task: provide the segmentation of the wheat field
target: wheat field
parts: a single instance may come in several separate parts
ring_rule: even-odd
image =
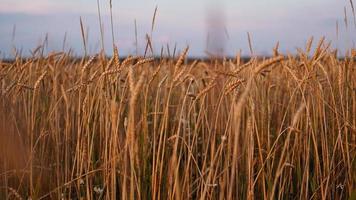
[[[276,47],[271,58],[253,57],[247,61],[238,54],[235,58],[200,60],[188,60],[189,54],[188,47],[175,57],[167,58],[147,58],[131,56],[121,59],[116,48],[112,57],[106,57],[102,54],[76,59],[69,53],[61,52],[44,55],[38,51],[30,58],[17,57],[13,62],[0,61],[0,82],[1,96],[0,105],[0,199],[255,199],[356,199],[356,52],[350,50],[344,58],[337,57],[337,52],[321,39],[312,49],[312,40],[296,55],[282,55]]]

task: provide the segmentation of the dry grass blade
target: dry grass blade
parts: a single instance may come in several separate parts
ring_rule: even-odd
[[[154,53],[153,52],[153,48],[151,40],[151,38],[147,33],[146,35],[146,39],[147,43],[146,41],[146,46],[144,54],[144,57],[146,57],[148,49],[150,49],[152,56]]]
[[[356,21],[355,10],[354,5],[352,0],[350,0],[351,10],[352,8],[353,19],[355,27],[356,29]]]
[[[100,50],[104,53],[102,54],[105,54],[104,37],[104,33],[102,21],[100,6],[100,2],[99,1],[101,0],[97,0],[97,9],[98,13],[99,25],[100,29],[101,41],[101,45],[102,49]]]
[[[346,6],[344,8],[344,21],[346,29],[348,30],[348,20]]]
[[[339,39],[339,23],[340,22],[336,21],[336,38]]]
[[[252,45],[252,41],[251,36],[249,32],[247,32],[248,39],[249,49],[252,57],[254,54]]]
[[[137,56],[138,54],[138,35],[137,26],[137,22],[135,18],[134,22],[135,30],[135,45],[136,49],[135,52]]]
[[[151,34],[153,32],[156,18],[158,7],[159,6],[156,6],[154,12],[154,14],[152,19],[151,30]]]
[[[279,56],[279,42],[277,42],[277,43],[273,50],[273,55],[274,57]]]
[[[80,22],[81,34],[84,48],[85,58],[87,54],[87,47],[85,34],[84,27],[81,16],[80,18]]]
[[[110,19],[111,29],[112,41],[114,52],[115,50],[115,46],[116,48],[115,44],[114,29],[113,17],[112,6],[112,0],[109,1],[110,15]]]

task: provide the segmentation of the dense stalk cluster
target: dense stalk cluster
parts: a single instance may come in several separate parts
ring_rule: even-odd
[[[321,41],[312,55],[310,45],[296,56],[280,54],[276,48],[273,58],[253,58],[244,62],[239,54],[235,59],[220,59],[187,61],[187,48],[178,59],[129,57],[120,61],[116,47],[113,59],[100,55],[80,60],[73,59],[70,54],[58,53],[46,56],[38,55],[25,59],[18,58],[11,62],[0,61],[0,199],[104,199],[316,199],[344,199],[356,194],[356,69],[355,56],[351,54],[340,60]]]

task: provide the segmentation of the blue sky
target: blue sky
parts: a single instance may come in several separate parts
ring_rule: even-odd
[[[279,40],[282,52],[295,52],[296,47],[303,47],[310,36],[314,36],[317,39],[323,36],[332,41],[334,46],[343,49],[352,47],[355,36],[355,27],[353,23],[349,0],[300,0],[296,1],[280,0],[181,0],[132,0],[128,1],[118,0],[112,0],[113,5],[115,42],[119,47],[121,55],[136,54],[134,21],[137,20],[138,32],[138,48],[140,53],[144,50],[146,33],[150,33],[152,16],[156,6],[158,6],[158,12],[152,38],[156,54],[160,53],[160,47],[169,45],[172,49],[176,43],[178,48],[183,48],[189,44],[191,56],[205,56],[207,51],[216,51],[216,48],[223,48],[226,55],[233,55],[241,49],[244,55],[249,55],[247,32],[251,33],[254,52],[263,55],[268,54]],[[100,49],[100,33],[96,0],[31,0],[0,0],[0,57],[10,56],[13,48],[22,49],[25,55],[43,41],[48,33],[48,51],[57,50],[62,50],[64,37],[66,34],[65,50],[72,48],[77,55],[83,54],[83,49],[79,21],[79,17],[82,17],[85,27],[88,31],[88,48],[90,53],[97,53]],[[109,11],[109,0],[100,0],[100,6],[102,11],[106,51],[111,53],[111,35]],[[349,27],[347,31],[344,22],[344,9],[346,5],[349,22]],[[336,37],[336,24],[338,20],[339,26],[339,38]],[[14,40],[11,36],[16,26]],[[219,22],[214,24],[214,20]]]

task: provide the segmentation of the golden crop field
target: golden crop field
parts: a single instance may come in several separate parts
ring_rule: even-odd
[[[174,58],[158,58],[128,57],[120,60],[116,50],[112,59],[102,54],[75,60],[69,53],[34,54],[32,58],[23,59],[19,57],[12,62],[0,61],[1,108],[0,145],[0,199],[207,199],[356,199],[356,54],[351,50],[345,58],[336,58],[336,52],[321,39],[313,49],[312,40],[296,55],[282,55],[276,47],[271,58],[253,57],[249,60],[242,60],[239,54],[233,59],[187,60],[188,48]]]

